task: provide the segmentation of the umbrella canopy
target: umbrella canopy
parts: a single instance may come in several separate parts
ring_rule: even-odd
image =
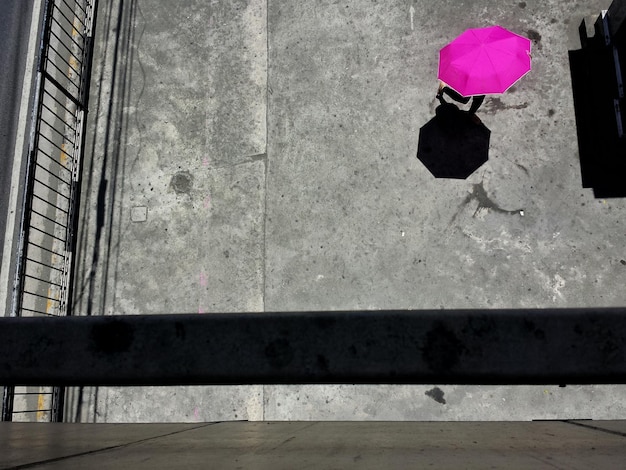
[[[468,29],[440,51],[438,78],[464,96],[504,93],[512,85],[524,75],[531,70],[531,41],[500,26],[493,26],[485,28]]]

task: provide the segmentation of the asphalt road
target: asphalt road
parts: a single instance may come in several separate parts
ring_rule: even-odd
[[[19,111],[21,101],[23,81],[29,36],[33,0],[0,0],[0,148],[0,233],[4,238],[12,170]],[[0,248],[0,264],[2,255]]]

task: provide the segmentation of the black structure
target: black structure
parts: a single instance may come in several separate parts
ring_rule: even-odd
[[[594,37],[588,37],[585,21],[581,23],[579,30],[582,49],[569,52],[583,187],[593,188],[595,197],[626,197],[626,105],[623,80],[626,74],[626,0],[614,0],[609,9],[600,15],[594,25]]]
[[[346,383],[363,384],[573,384],[626,383],[626,308],[613,309],[418,311],[378,311],[181,315],[112,316],[49,318],[0,318],[0,383],[11,385],[117,385]]]

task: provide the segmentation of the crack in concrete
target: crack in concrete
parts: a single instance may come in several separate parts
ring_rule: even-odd
[[[266,165],[267,159],[267,153],[262,153],[260,154],[250,155],[242,158],[242,160],[235,163],[212,165],[206,167],[210,170],[229,168],[245,165],[253,163],[260,161],[264,162]]]

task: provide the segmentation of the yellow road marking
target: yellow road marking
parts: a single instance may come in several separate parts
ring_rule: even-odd
[[[39,410],[43,410],[45,407],[45,397],[43,394],[39,393],[38,397],[37,410],[37,418],[36,416],[37,421],[43,421],[45,418],[45,412]]]
[[[52,295],[51,288],[48,288],[48,293],[46,303],[46,313],[51,314],[51,312],[54,307],[55,302],[52,298]]]
[[[72,70],[70,70],[70,73],[74,72],[78,70],[79,70],[78,65],[78,61],[72,54],[70,57],[69,63]]]
[[[74,37],[78,35],[79,34],[78,30],[80,29],[80,23],[77,17],[75,15],[73,23],[72,36]]]
[[[68,156],[66,150],[66,143],[64,142],[61,146],[62,150],[60,156],[60,163],[65,167],[67,167]]]

